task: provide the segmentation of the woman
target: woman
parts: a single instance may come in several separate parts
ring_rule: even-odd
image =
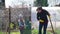
[[[23,34],[24,32],[24,22],[25,24],[23,17],[22,13],[21,15],[20,13],[18,21],[19,25],[20,33]]]

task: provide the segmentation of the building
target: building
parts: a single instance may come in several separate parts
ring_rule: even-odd
[[[5,6],[5,0],[0,0],[0,8],[6,7]]]
[[[30,3],[32,7],[33,3],[33,0],[5,0],[5,7],[8,8],[10,7],[8,6],[14,7],[18,7],[16,6],[21,7],[23,6],[21,5],[28,6],[29,6]]]
[[[60,0],[49,0],[47,1],[50,7],[52,7],[60,4]]]

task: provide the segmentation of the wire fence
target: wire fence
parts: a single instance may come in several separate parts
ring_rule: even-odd
[[[10,30],[9,29],[10,27],[9,26],[10,24],[9,19],[11,19],[11,23],[12,23],[16,24],[14,25],[15,27],[16,28],[9,31],[13,31],[19,31],[18,22],[19,14],[23,14],[24,18],[25,19],[29,20],[30,22],[31,13],[30,9],[31,10],[28,6],[28,8],[10,8],[12,7],[8,8],[0,9],[0,29],[2,32],[6,32]],[[9,16],[9,12],[10,10],[10,14]],[[27,20],[25,20],[25,21],[26,21]],[[30,26],[31,26],[31,25],[30,24]]]

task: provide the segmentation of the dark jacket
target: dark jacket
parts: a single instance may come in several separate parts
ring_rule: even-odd
[[[40,20],[41,19],[45,21],[43,22],[48,21],[47,16],[49,16],[51,15],[47,12],[49,11],[47,11],[43,9],[42,8],[42,12],[40,14],[38,11],[37,16],[37,20]]]

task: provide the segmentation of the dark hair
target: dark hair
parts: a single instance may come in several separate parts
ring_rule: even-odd
[[[39,7],[35,10],[37,11],[38,10],[42,10],[42,7]]]

